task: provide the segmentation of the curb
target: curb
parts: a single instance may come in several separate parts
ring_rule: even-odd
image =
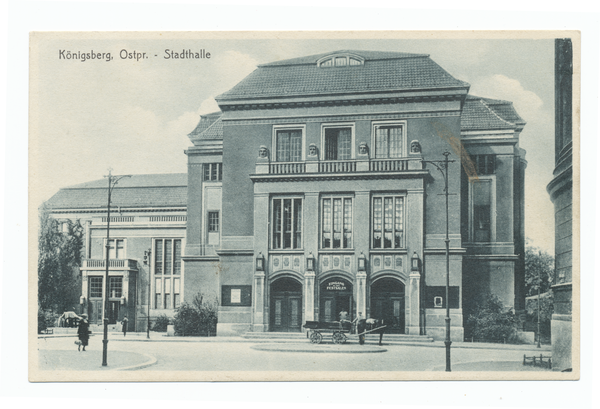
[[[158,362],[157,358],[147,354],[141,353],[140,354],[145,356],[150,359],[146,362],[141,364],[134,365],[128,366],[130,367],[116,368],[115,370],[119,371],[136,370],[146,368],[155,364]]]

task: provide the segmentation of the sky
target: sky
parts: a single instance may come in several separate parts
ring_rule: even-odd
[[[231,88],[262,63],[344,49],[391,51],[427,54],[453,76],[471,84],[470,94],[512,101],[517,111],[527,123],[520,137],[520,146],[527,151],[525,232],[531,244],[554,254],[554,225],[553,206],[546,191],[554,166],[554,41],[550,39],[442,39],[364,38],[301,38],[251,38],[240,35],[223,38],[196,35],[192,38],[164,35],[105,35],[83,38],[75,36],[46,36],[33,41],[30,134],[30,205],[37,207],[63,187],[103,178],[111,167],[113,174],[137,174],[187,172],[187,158],[183,151],[191,145],[187,135],[196,127],[200,115],[218,110],[214,97]],[[211,59],[164,59],[166,49],[177,51],[187,50],[211,52]],[[113,61],[65,59],[66,52],[111,52]],[[148,54],[148,59],[120,59],[121,50]]]

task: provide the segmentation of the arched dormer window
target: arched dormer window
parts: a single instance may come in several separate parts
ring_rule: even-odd
[[[317,61],[317,65],[322,68],[329,67],[359,66],[364,64],[364,60],[361,56],[353,55],[338,54],[334,55],[331,55],[324,57]]]

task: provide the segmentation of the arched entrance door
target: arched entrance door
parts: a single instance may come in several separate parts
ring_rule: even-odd
[[[370,310],[371,317],[379,319],[383,319],[387,323],[392,323],[386,330],[386,332],[403,334],[405,331],[405,287],[399,280],[392,278],[383,278],[376,281],[371,285]]]
[[[339,277],[334,277],[328,279],[321,283],[320,290],[320,309],[319,320],[328,322],[339,321],[339,315],[341,311],[346,310],[351,321],[354,317],[353,288],[351,282]]]
[[[298,281],[292,278],[281,278],[274,281],[271,285],[270,326],[270,331],[279,332],[300,332],[302,321],[302,284]]]

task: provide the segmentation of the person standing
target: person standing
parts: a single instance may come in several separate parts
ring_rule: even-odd
[[[126,315],[125,315],[123,319],[121,325],[122,323],[122,329],[124,337],[126,336],[127,331],[128,319]]]
[[[79,324],[78,331],[77,330],[79,340],[78,347],[78,351],[80,351],[82,346],[85,352],[85,348],[88,344],[89,338],[89,323],[87,319],[88,318],[87,314],[82,314]]]

